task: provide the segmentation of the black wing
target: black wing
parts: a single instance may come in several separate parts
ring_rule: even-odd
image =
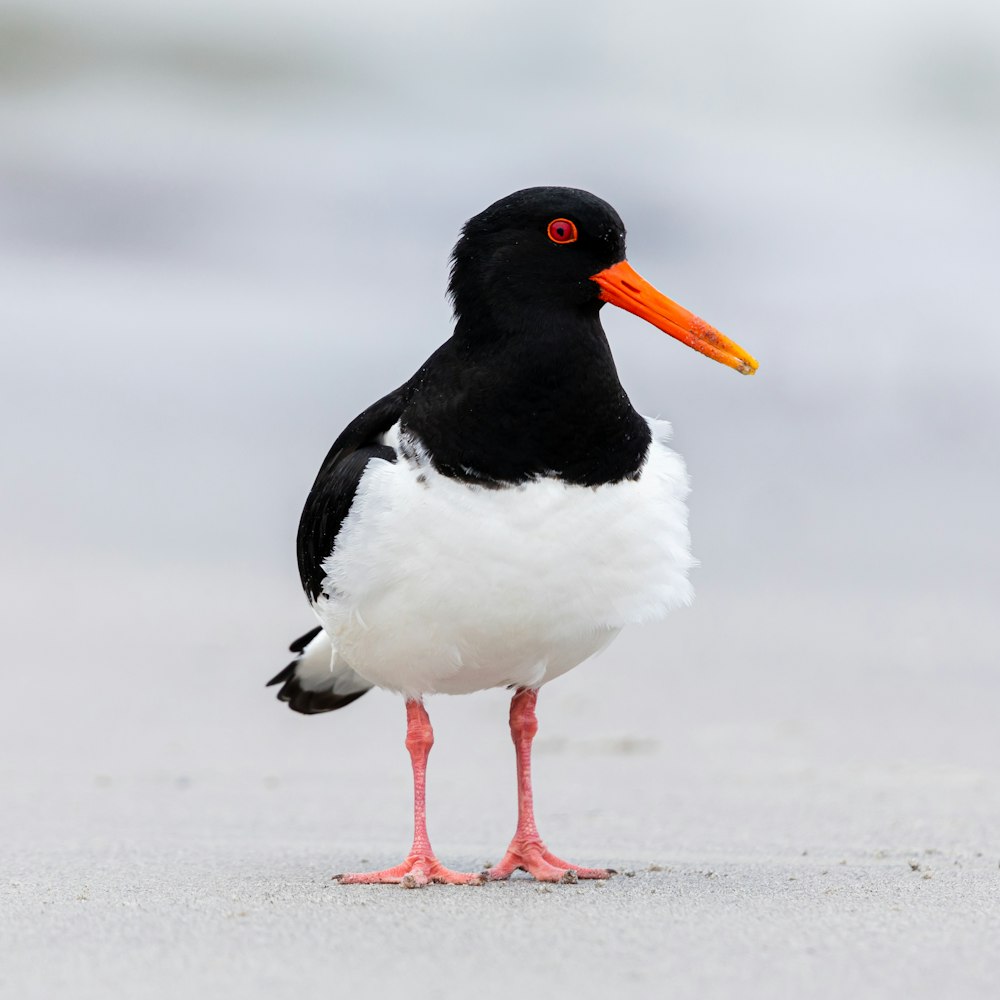
[[[397,457],[394,448],[380,443],[378,439],[398,421],[405,406],[408,385],[404,385],[375,403],[350,423],[332,446],[321,467],[306,501],[299,524],[297,540],[298,567],[303,588],[311,600],[315,601],[321,592],[324,576],[323,564],[333,551],[337,534],[352,505],[359,482],[370,460],[377,459],[395,462]]]

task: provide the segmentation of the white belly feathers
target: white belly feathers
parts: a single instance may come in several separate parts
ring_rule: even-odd
[[[652,442],[639,479],[594,487],[569,486],[552,477],[497,489],[471,485],[441,476],[422,454],[407,459],[400,447],[398,423],[384,438],[400,454],[397,463],[371,460],[324,569],[328,573],[315,609],[334,646],[334,661],[343,663],[374,684],[412,696],[437,692],[456,694],[505,685],[536,686],[565,672],[605,646],[625,624],[655,620],[693,598],[687,574],[692,565],[685,500],[689,483],[682,458],[666,446],[670,424],[651,420]]]

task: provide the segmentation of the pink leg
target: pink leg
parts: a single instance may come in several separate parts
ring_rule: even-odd
[[[477,873],[459,873],[444,867],[435,856],[430,844],[426,827],[425,789],[427,760],[433,743],[433,732],[428,715],[421,701],[409,699],[406,703],[407,717],[406,745],[411,757],[414,782],[414,840],[409,856],[399,865],[382,871],[366,873],[352,873],[334,876],[342,884],[371,883],[389,883],[400,884],[407,888],[421,887],[433,882],[456,884],[480,884],[484,877]]]
[[[518,779],[518,822],[516,831],[507,852],[500,863],[485,873],[490,880],[506,879],[518,868],[526,871],[536,879],[551,882],[574,882],[578,879],[605,879],[616,873],[611,869],[586,868],[570,864],[553,855],[546,847],[538,832],[534,818],[531,782],[531,745],[538,728],[535,710],[538,690],[520,689],[512,699],[510,713],[510,729],[516,752]]]

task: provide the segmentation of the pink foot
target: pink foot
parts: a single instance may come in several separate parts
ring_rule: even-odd
[[[551,853],[540,839],[522,839],[515,837],[500,863],[487,871],[484,875],[491,880],[502,880],[508,878],[516,868],[523,870],[539,881],[573,883],[580,879],[607,879],[617,873],[612,869],[590,868],[573,865],[562,860]]]
[[[411,854],[405,861],[395,867],[376,872],[362,873],[351,873],[334,876],[341,884],[399,884],[406,888],[417,888],[425,886],[432,882],[450,884],[483,884],[484,876],[478,873],[464,873],[451,870],[442,865],[433,855],[417,855]]]

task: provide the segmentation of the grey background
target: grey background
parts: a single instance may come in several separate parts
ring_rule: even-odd
[[[994,996],[1000,971],[1000,757],[996,721],[1000,679],[997,269],[1000,235],[1000,8],[980,2],[697,3],[279,3],[0,2],[0,512],[4,679],[0,717],[0,992],[12,996],[329,995],[504,995],[536,988],[571,996]],[[604,884],[546,889],[525,881],[475,890],[336,889],[327,877],[346,868],[395,863],[409,840],[409,780],[398,700],[377,692],[337,715],[304,720],[276,704],[261,684],[285,663],[284,645],[311,624],[292,558],[297,513],[323,453],[344,422],[411,373],[448,332],[446,258],[462,221],[502,194],[538,182],[585,186],[615,204],[630,229],[630,260],[642,274],[758,356],[760,375],[742,380],[621,312],[604,318],[624,383],[641,411],[670,419],[692,474],[697,603],[660,626],[638,629],[542,694],[536,774],[541,830],[559,854],[637,872]],[[429,702],[438,740],[430,768],[430,833],[446,862],[472,867],[497,858],[512,830],[515,805],[504,692]]]

